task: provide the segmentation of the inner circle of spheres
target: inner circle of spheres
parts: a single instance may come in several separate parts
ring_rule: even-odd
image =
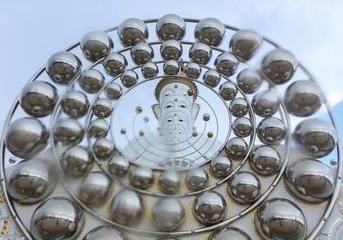
[[[175,239],[304,239],[316,237],[322,226],[323,216],[331,211],[339,185],[338,137],[332,120],[322,119],[323,112],[332,116],[326,105],[325,97],[305,68],[298,63],[293,54],[265,39],[252,30],[240,30],[223,24],[213,17],[200,20],[183,19],[171,13],[156,20],[146,22],[131,17],[109,31],[93,31],[86,34],[79,43],[66,50],[53,54],[45,65],[21,91],[17,105],[10,114],[4,133],[3,175],[3,194],[8,197],[10,210],[17,213],[15,220],[22,230],[22,235],[30,239],[111,239]],[[206,103],[206,93],[198,92],[190,86],[205,86],[216,94],[217,102],[225,102],[226,112],[208,112],[195,117],[202,122],[202,129],[193,129],[190,138],[210,140],[217,139],[218,132],[226,130],[227,136],[216,152],[208,157],[206,153],[211,151],[210,147],[199,155],[206,156],[203,161],[186,161],[184,156],[166,161],[162,167],[148,167],[129,158],[116,145],[117,136],[125,136],[134,129],[121,128],[119,132],[114,132],[115,119],[122,114],[115,109],[121,101],[133,101],[137,105],[131,111],[133,126],[147,110],[142,99],[125,99],[131,89],[144,87],[149,80],[157,84],[170,75],[181,80],[174,83],[190,88],[185,92],[190,99],[195,95]],[[134,133],[136,139],[146,138],[150,131],[142,129]],[[217,129],[208,129],[206,123],[218,120]],[[222,114],[230,115],[228,123],[220,123]],[[4,228],[1,234],[16,236],[10,229]],[[148,124],[153,120],[146,116],[141,122]],[[195,149],[190,154],[199,152],[192,144],[187,147]],[[158,157],[153,151],[149,156]]]

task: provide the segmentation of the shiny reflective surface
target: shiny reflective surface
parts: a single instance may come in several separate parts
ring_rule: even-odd
[[[92,31],[83,36],[80,43],[80,46],[86,59],[87,59],[92,62],[98,61],[100,59],[104,57],[110,53],[113,47],[113,42],[109,35],[105,32],[101,31]]]
[[[154,77],[158,74],[159,70],[157,65],[156,64],[151,62],[148,62],[144,64],[141,69],[143,75],[146,79]]]
[[[241,117],[247,114],[248,110],[249,110],[247,101],[243,98],[237,97],[230,102],[229,109],[232,115],[236,117]]]
[[[213,175],[217,177],[223,177],[227,176],[231,173],[232,169],[232,163],[230,159],[226,156],[222,155],[218,155],[218,156],[211,160],[210,165],[210,169]]]
[[[215,46],[217,46],[221,43],[225,33],[225,26],[218,20],[214,18],[205,18],[198,22],[195,28],[194,33],[195,38],[200,42]]]
[[[85,92],[92,93],[97,93],[103,87],[105,80],[105,78],[103,74],[99,71],[95,69],[89,69],[82,72],[80,77],[78,81],[80,86]]]
[[[167,75],[176,75],[178,74],[180,69],[179,64],[176,60],[169,60],[165,62],[163,66],[164,73]]]
[[[187,172],[186,179],[186,185],[190,190],[194,190],[195,191],[200,190],[208,186],[208,183],[209,177],[207,173],[204,169],[199,167],[200,168],[195,168],[191,169]]]
[[[251,94],[256,92],[260,87],[262,83],[262,78],[259,72],[256,70],[252,68],[247,68],[243,70],[237,75],[237,83],[239,87],[244,93]]]
[[[165,41],[161,44],[160,51],[163,59],[166,60],[177,60],[179,59],[181,55],[183,50],[182,46],[179,41],[173,40],[168,40],[166,41]]]
[[[154,56],[154,52],[152,48],[149,44],[145,43],[139,43],[133,47],[130,52],[131,52],[131,56],[133,60],[137,65],[144,64],[151,61]]]
[[[83,240],[107,240],[111,239],[120,240],[128,240],[127,234],[122,231],[114,228],[110,226],[99,226],[93,229],[84,236]]]
[[[117,32],[121,42],[124,47],[132,46],[143,41],[147,38],[148,38],[148,29],[146,25],[142,20],[135,18],[129,18],[125,20],[119,25]]]
[[[251,152],[250,157],[250,164],[254,171],[262,175],[272,175],[278,172],[281,167],[282,161],[280,154],[272,147],[270,146],[263,145],[256,148]]]
[[[245,156],[246,155],[248,150],[248,146],[244,139],[237,137],[233,137],[235,138],[232,138],[227,142],[225,146],[225,150],[229,158],[236,160],[242,160]]]
[[[130,172],[130,182],[133,186],[138,188],[141,189],[146,189],[152,186],[154,179],[153,171],[149,168],[142,167],[138,167],[136,168]]]
[[[257,92],[254,96],[251,103],[255,113],[259,116],[264,117],[268,117],[273,115],[279,110],[280,102],[279,98],[275,92],[271,90],[262,90],[264,91]]]
[[[215,60],[215,64],[217,71],[226,76],[230,76],[234,74],[237,70],[239,63],[238,59],[231,53],[227,52],[223,52],[225,53],[221,53]]]
[[[259,34],[252,30],[238,30],[232,37],[229,44],[229,47],[232,53],[240,57],[245,60],[249,60],[252,56],[253,57],[256,52],[261,45],[262,43],[262,38]]]
[[[136,72],[129,70],[125,71],[120,77],[120,78],[124,86],[128,88],[133,86],[137,83],[138,79],[138,76]],[[119,97],[119,94],[118,95]]]
[[[75,118],[79,118],[85,115],[88,109],[90,104],[87,97],[83,92],[79,91],[70,91],[68,92],[62,96],[61,102],[61,106],[63,111],[64,112],[71,117]]]
[[[92,108],[93,112],[97,117],[102,118],[106,118],[110,116],[113,110],[112,104],[110,103],[112,102],[107,99],[103,98],[100,98],[93,103]]]
[[[72,146],[64,151],[62,155],[61,161],[61,165],[66,173],[67,173],[73,176],[81,176],[85,174],[90,167],[92,163],[93,159],[90,152],[89,151],[86,147],[80,146]]]
[[[98,160],[103,161],[107,161],[115,154],[116,150],[113,142],[110,140],[106,138],[100,138],[96,140],[93,145],[93,149],[94,153]]]
[[[87,131],[89,136],[92,137],[100,138],[102,137],[106,137],[106,136],[108,132],[110,127],[109,123],[106,120],[99,118],[95,119],[89,124]]]
[[[53,127],[54,139],[60,142],[65,145],[75,145],[81,142],[83,138],[84,132],[84,130],[81,125],[77,120],[70,118],[65,118],[58,120]]]
[[[166,40],[171,39],[180,40],[184,37],[185,33],[186,27],[185,21],[180,17],[178,15],[172,14],[167,14],[158,19],[157,23],[156,24],[156,31],[158,36],[160,40]]]
[[[260,141],[266,144],[279,144],[281,141],[285,139],[287,133],[287,129],[285,125],[280,119],[273,117],[269,117],[264,119],[258,124],[257,129],[257,135]]]
[[[261,187],[261,185],[259,179],[253,174],[249,172],[243,171],[236,174],[231,178],[230,179],[227,186],[228,191],[233,199],[237,202],[245,204],[248,204],[253,202],[257,200],[260,195]]]
[[[204,73],[203,78],[205,84],[211,87],[215,87],[219,84],[221,77],[219,73],[215,70],[211,69],[209,70],[208,70]]]
[[[164,193],[169,194],[173,194],[177,193],[180,189],[181,186],[179,173],[177,171],[171,170],[166,170],[162,172],[158,180],[158,183],[160,188]]]
[[[194,43],[190,49],[189,52],[189,56],[192,60],[194,62],[200,64],[207,64],[210,60],[212,56],[212,50],[207,44],[201,43]]]
[[[234,121],[232,124],[232,129],[234,132],[236,136],[241,137],[246,137],[250,135],[252,131],[252,124],[250,120],[248,118],[244,117],[240,117],[235,120]]]
[[[108,164],[108,168],[113,177],[119,178],[123,177],[128,173],[129,165],[130,165],[128,160],[124,157],[120,155],[116,155],[112,157]]]
[[[107,85],[105,91],[106,97],[111,100],[115,100],[119,99],[122,95],[122,91],[123,92],[122,88],[119,84],[112,82],[108,84]],[[123,77],[123,84],[125,81],[125,84],[124,85],[128,83],[131,84],[135,84],[135,81],[132,79],[127,79],[127,77]],[[137,81],[138,76],[135,80]],[[131,81],[132,80],[134,81]]]
[[[191,78],[196,79],[198,78],[201,73],[201,68],[199,64],[195,63],[188,63],[185,68],[185,70],[184,70],[186,75]]]
[[[237,87],[231,82],[224,82],[224,83],[220,85],[219,89],[219,93],[224,100],[229,101],[227,100],[231,100],[236,97],[237,91]]]
[[[251,239],[246,233],[241,230],[234,227],[223,227],[225,228],[220,228],[212,233],[209,237],[208,240],[232,240],[251,240]]]
[[[112,76],[116,76],[122,73],[125,69],[128,63],[127,62],[126,58],[122,55],[118,53],[110,53],[104,60],[102,63],[106,72],[107,73]]]

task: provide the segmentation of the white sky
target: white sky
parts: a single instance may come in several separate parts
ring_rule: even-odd
[[[225,0],[198,1],[176,0],[169,1],[147,0],[143,1],[137,0],[126,1],[108,0],[92,0],[74,1],[60,0],[55,2],[38,0],[25,1],[13,0],[0,2],[0,80],[1,85],[0,90],[0,123],[2,127],[11,105],[20,91],[33,74],[40,68],[53,53],[61,50],[82,37],[86,33],[92,30],[101,30],[118,25],[127,18],[132,17],[143,19],[158,18],[168,13],[175,13],[182,17],[201,19],[207,17],[214,17],[225,23],[242,28],[254,29],[263,35],[268,37],[294,53],[297,57],[318,79],[320,85],[324,90],[332,105],[343,100],[343,64],[341,58],[343,54],[343,1],[335,0],[293,0],[287,1],[263,0],[255,1],[239,0],[235,1]]]

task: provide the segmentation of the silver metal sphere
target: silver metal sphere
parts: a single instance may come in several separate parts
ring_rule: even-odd
[[[257,92],[254,96],[251,103],[255,113],[259,116],[264,117],[269,117],[273,115],[279,110],[280,102],[279,98],[275,92],[271,90],[262,90],[264,91]]]
[[[195,79],[196,79],[200,76],[201,72],[201,68],[199,64],[195,63],[188,63],[185,68],[185,74],[189,77]]]
[[[138,65],[144,64],[151,61],[154,56],[154,52],[152,48],[149,44],[145,43],[139,43],[130,49],[132,50],[130,51],[133,61]]]
[[[121,178],[125,176],[128,172],[130,164],[128,160],[123,156],[119,155],[116,155],[112,157],[108,164],[108,167],[110,174],[116,178]]]
[[[185,217],[185,210],[180,201],[180,200],[172,198],[160,198],[154,206],[153,210],[152,211],[152,216],[154,224],[157,229],[161,231],[175,231],[179,229],[182,225],[184,221]]]
[[[147,26],[142,20],[135,18],[129,18],[125,20],[119,25],[117,32],[121,42],[124,47],[134,46],[135,45],[146,40],[148,37],[148,30]]]
[[[294,131],[293,136],[302,147],[305,152],[310,155],[314,157],[323,157],[327,155],[332,152],[332,150],[336,147],[337,143],[337,139],[338,139],[336,130],[334,129],[332,125],[321,119],[313,118],[309,118],[304,120],[297,125]]]
[[[208,174],[203,168],[199,167],[195,168],[188,170],[186,177],[186,186],[191,190],[196,191],[201,190],[207,187],[209,182],[209,178]]]
[[[163,66],[164,73],[167,75],[177,75],[179,73],[180,69],[180,67],[178,61],[174,60],[169,60],[165,62]]]
[[[258,208],[255,217],[255,226],[258,231],[263,238],[269,240],[275,239],[296,240],[303,240],[306,238],[307,230],[307,223],[304,215],[300,208],[292,202],[286,199],[282,199],[276,198],[277,199],[272,199],[265,202]]]
[[[111,100],[115,100],[119,99],[122,95],[122,88],[119,84],[112,82],[108,84],[107,85],[105,91],[106,97]]]
[[[105,120],[100,118],[97,118],[90,123],[87,130],[89,136],[97,138],[106,137],[110,128],[110,127],[109,123]]]
[[[84,219],[81,207],[75,202],[71,200],[65,198],[59,197],[54,197],[42,203],[37,207],[32,216],[30,226],[31,233],[35,239],[39,240],[52,239],[60,239],[69,240],[76,239],[79,235],[83,228],[84,223]]]
[[[98,160],[103,161],[107,161],[114,155],[116,151],[115,146],[113,142],[106,138],[100,138],[96,140],[93,145],[93,149],[94,153]]]
[[[172,14],[167,14],[162,17],[157,21],[156,26],[156,31],[159,38],[159,39],[164,41],[167,40],[171,39],[180,40],[184,37],[186,29],[186,25],[184,20],[180,17],[178,15]]]
[[[229,109],[232,115],[236,117],[242,117],[247,114],[248,110],[249,110],[247,101],[243,98],[238,97],[234,99],[230,102]]]
[[[235,160],[240,160],[244,159],[248,151],[248,146],[244,139],[237,137],[233,137],[235,138],[232,138],[227,142],[225,146],[225,150],[229,158]]]
[[[76,119],[69,118],[65,118],[57,121],[53,127],[54,139],[60,142],[65,145],[75,145],[81,142],[83,138],[84,134],[84,130],[81,125]]]
[[[253,127],[252,128],[252,124],[250,120],[251,119],[249,119],[245,117],[238,117],[232,124],[232,130],[234,131],[235,135],[239,137],[243,137],[243,138],[248,136],[251,135]]]
[[[7,130],[5,139],[5,143],[8,150],[13,154],[18,157],[25,158],[29,158],[34,156],[46,147],[49,139],[49,135],[48,131],[41,121],[34,118],[24,118],[18,119],[11,123]]]
[[[224,82],[224,83],[220,85],[219,89],[219,93],[223,99],[227,101],[230,100],[231,100],[235,97],[237,93],[237,89],[236,85],[231,82]]]
[[[255,201],[259,198],[261,189],[261,185],[259,180],[253,173],[243,171],[236,174],[231,178],[230,179],[227,186],[227,189],[230,195],[236,202],[244,204],[249,204]]]
[[[229,175],[232,171],[232,162],[227,156],[221,155],[219,155],[217,156],[211,160],[210,165],[210,169],[212,174],[217,177],[225,177]]]
[[[24,160],[15,165],[10,171],[6,178],[7,178],[7,190],[10,196],[16,201],[20,203],[31,204],[36,203],[43,200],[50,195],[50,194],[54,189],[56,181],[56,174],[46,162],[35,159],[28,160]]]
[[[63,95],[61,101],[61,105],[63,112],[70,116],[70,117],[77,118],[83,117],[86,114],[90,104],[87,97],[83,92],[74,90],[70,91]]]
[[[138,76],[136,72],[131,70],[126,70],[120,77],[121,80],[123,85],[128,88],[132,87],[133,86],[137,83],[138,79]]]
[[[162,172],[158,180],[159,188],[160,186],[161,191],[167,194],[173,194],[177,193],[180,189],[181,185],[180,180],[180,176],[178,172],[174,170],[166,170]]]
[[[237,56],[247,61],[248,60],[253,57],[253,56],[261,45],[262,45],[262,38],[259,34],[252,30],[238,30],[232,37],[229,44],[230,51]]]
[[[111,103],[112,102],[107,99],[103,98],[98,98],[100,99],[96,100],[92,106],[93,113],[98,117],[101,118],[106,118],[110,116],[113,110],[113,108]]]
[[[144,206],[142,198],[137,192],[124,188],[115,195],[112,201],[111,206],[111,216],[114,222],[125,226],[130,225],[135,225],[140,221],[144,211]]]
[[[205,72],[203,76],[204,83],[211,87],[215,87],[220,83],[221,77],[219,73],[215,70],[214,69],[210,69]]]
[[[279,119],[275,117],[269,117],[264,119],[258,124],[257,129],[257,134],[260,141],[266,144],[278,144],[283,140],[285,139],[287,133],[287,129],[284,123]]]
[[[77,145],[78,146],[73,146],[65,150],[62,155],[61,161],[61,165],[64,171],[70,175],[73,176],[81,176],[85,174],[90,168],[93,162],[93,158],[92,155],[89,150],[85,147]]]
[[[249,94],[255,93],[260,87],[262,83],[262,78],[260,74],[257,70],[251,68],[247,68],[243,70],[237,75],[237,83],[239,87],[244,93]]]
[[[282,84],[290,80],[292,77],[297,68],[298,64],[296,59],[294,55],[290,52],[284,49],[275,49],[266,55],[262,61],[262,70],[267,77],[275,84]]]
[[[137,188],[142,189],[146,189],[150,187],[151,187],[154,182],[154,175],[153,171],[149,168],[143,167],[138,167],[133,170],[130,173],[129,179],[131,184],[132,185]]]
[[[324,201],[331,196],[334,190],[335,184],[335,178],[333,174],[329,168],[323,163],[315,159],[302,159],[295,162],[288,166],[285,173],[285,180],[287,186],[291,191],[295,195],[299,198],[308,202],[320,202]]]
[[[33,81],[35,82],[28,83],[21,92],[19,97],[19,101],[20,105],[24,110],[25,112],[34,117],[43,117],[51,114],[54,108],[58,98],[58,93],[56,87],[51,84],[47,82],[41,81]]]
[[[273,147],[264,145],[256,148],[251,152],[249,162],[250,160],[250,165],[254,170],[256,172],[259,174],[268,176],[272,175],[276,173],[280,170],[282,162],[282,160],[280,154]]]
[[[321,107],[322,103],[322,94],[319,88],[315,82],[307,80],[300,80],[291,84],[286,90],[284,96],[284,102],[288,112],[296,116],[306,117],[313,114]]]
[[[79,197],[81,201],[87,204],[95,204],[97,205],[103,203],[107,198],[111,185],[111,181],[108,177],[107,175],[100,171],[96,171],[94,172],[90,172],[83,180],[79,188]]]
[[[195,198],[193,209],[193,214],[197,220],[201,223],[211,225],[219,222],[225,217],[226,213],[226,202],[224,198],[218,193],[213,191],[208,191],[201,194]]]
[[[82,240],[107,240],[111,239],[118,240],[128,240],[127,234],[122,231],[114,228],[110,226],[98,226],[87,233]]]
[[[183,50],[182,45],[176,40],[167,40],[162,43],[160,49],[161,55],[164,60],[177,60],[181,57]]]
[[[198,22],[195,28],[195,38],[200,42],[215,46],[219,46],[222,41],[225,34],[225,27],[223,23],[222,23],[218,20],[214,18],[206,18]]]
[[[232,227],[226,227],[222,228],[219,228],[212,233],[207,240],[227,240],[231,239],[236,240],[251,240],[251,239],[246,233],[239,229]]]
[[[92,31],[83,36],[80,43],[80,48],[82,49],[84,57],[88,60],[92,62],[95,62],[108,55],[111,51],[114,45],[112,40],[109,35],[105,32],[101,31]]]
[[[46,66],[46,71],[47,73],[54,82],[61,84],[67,84],[71,82],[81,71],[81,67],[82,65],[80,60],[73,53],[65,51],[61,51],[54,54],[48,59]]]
[[[199,64],[206,65],[210,60],[212,56],[212,50],[207,44],[201,43],[194,43],[194,45],[190,48],[189,53],[189,58],[193,60],[192,61]]]
[[[204,114],[203,115],[203,120],[207,122],[208,121],[210,120],[210,115],[206,113]]]
[[[118,53],[111,53],[104,59],[103,63],[102,63],[106,72],[107,73],[112,76],[116,76],[120,74],[124,71],[128,64],[126,58],[122,55]]]
[[[143,75],[146,79],[156,77],[159,71],[158,67],[155,63],[151,62],[148,62],[144,64],[141,69]]]
[[[216,67],[217,71],[226,76],[230,76],[234,74],[236,72],[239,65],[239,62],[237,58],[231,53],[227,52],[223,52],[215,59],[215,63],[214,64]]]
[[[103,87],[105,82],[105,78],[103,74],[99,71],[95,69],[89,69],[82,72],[81,75],[79,79],[79,84],[82,89],[86,92],[91,93],[95,93],[99,92],[102,87]]]

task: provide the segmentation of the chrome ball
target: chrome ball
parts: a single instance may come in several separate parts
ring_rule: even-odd
[[[10,124],[6,132],[5,143],[8,150],[13,154],[18,157],[25,158],[29,158],[34,156],[41,151],[48,145],[49,135],[48,131],[41,121],[34,118],[27,117],[16,120]]]
[[[86,114],[90,104],[86,95],[82,92],[73,90],[74,91],[70,91],[63,95],[61,101],[61,105],[63,112],[70,116],[70,117],[77,118],[83,117]]]
[[[241,117],[247,114],[248,110],[249,110],[247,101],[243,98],[238,97],[234,99],[230,102],[229,109],[232,115],[236,117]]]
[[[82,66],[81,62],[73,53],[65,51],[61,51],[54,54],[49,58],[46,64],[46,71],[47,73],[54,82],[61,84],[67,84],[74,80],[77,75],[81,72],[81,66]]]
[[[261,190],[261,185],[259,180],[253,173],[243,171],[236,174],[232,177],[230,179],[227,186],[227,189],[231,197],[237,202],[243,204],[249,204],[255,201],[259,198]]]
[[[219,228],[212,233],[207,240],[226,240],[230,239],[237,240],[252,240],[246,233],[239,229],[232,227],[225,227],[223,228]]]
[[[148,38],[148,30],[147,26],[142,20],[135,18],[131,18],[124,20],[119,26],[117,32],[120,40],[123,46],[126,47],[132,46],[144,41]]]
[[[319,88],[315,82],[306,80],[300,80],[291,84],[286,90],[284,96],[284,102],[288,112],[296,116],[305,117],[309,116],[313,114],[321,107],[322,103],[322,94]]]
[[[160,186],[161,191],[167,194],[173,194],[177,193],[180,189],[181,186],[179,173],[177,171],[171,170],[166,170],[162,172],[158,180],[159,188]]]
[[[128,160],[123,156],[119,155],[116,155],[112,157],[108,164],[108,169],[112,176],[116,178],[121,178],[125,176],[128,172],[130,164]]]
[[[185,68],[185,70],[184,70],[186,75],[191,78],[196,79],[200,76],[201,72],[201,68],[199,64],[195,63],[188,63]]]
[[[53,127],[54,139],[60,142],[65,145],[75,145],[81,142],[83,138],[84,134],[84,130],[81,125],[77,120],[70,118],[65,118],[57,121]]]
[[[186,29],[186,24],[184,20],[180,17],[178,15],[172,14],[167,14],[162,17],[157,21],[156,26],[156,31],[159,38],[159,39],[164,41],[167,40],[171,39],[180,40],[184,37]]]
[[[212,56],[212,50],[207,44],[201,43],[194,43],[190,49],[189,52],[189,58],[193,60],[192,61],[199,64],[206,65],[210,60]]]
[[[290,52],[284,49],[275,49],[266,55],[262,61],[262,70],[265,75],[275,84],[282,84],[290,80],[292,77],[297,68],[298,64],[296,59],[294,55]]]
[[[212,174],[217,177],[225,177],[229,175],[232,171],[232,162],[227,156],[221,155],[219,155],[217,156],[211,160],[210,165],[210,169]]]
[[[259,34],[252,30],[238,30],[232,37],[229,44],[230,51],[237,56],[247,61],[247,60],[251,59],[258,49],[262,44],[263,39],[262,38]]]
[[[56,87],[51,84],[47,82],[41,81],[33,81],[35,82],[28,83],[21,92],[19,98],[19,105],[23,108],[25,112],[34,117],[43,117],[51,114],[54,108],[58,98],[58,93]]]
[[[177,60],[181,57],[183,49],[181,43],[176,40],[167,40],[162,43],[160,49],[161,55],[164,60]]]
[[[97,118],[90,123],[87,130],[89,136],[97,138],[106,137],[110,128],[110,127],[109,123],[105,120],[100,118]]]
[[[263,238],[270,240],[274,239],[297,240],[303,240],[306,238],[307,230],[307,223],[304,215],[300,208],[292,202],[286,199],[276,198],[267,201],[260,205],[256,212],[255,218],[255,226],[258,231]]]
[[[103,74],[99,71],[95,69],[89,69],[82,72],[81,75],[79,79],[79,84],[80,86],[85,92],[90,93],[95,93],[99,92],[104,85],[105,81],[105,78]]]
[[[79,188],[79,197],[81,201],[87,204],[93,204],[97,205],[103,203],[107,198],[111,185],[111,181],[103,172],[99,171],[94,171],[96,172],[90,172],[83,180]]]
[[[285,172],[285,180],[287,186],[295,196],[299,198],[308,202],[320,202],[324,201],[331,196],[334,190],[335,184],[335,178],[333,174],[329,168],[323,163],[315,159],[302,159],[295,162],[288,166]]]
[[[163,66],[164,73],[167,75],[176,75],[178,74],[180,69],[179,64],[176,60],[169,60],[165,62]]]
[[[302,121],[297,125],[293,133],[293,135],[296,140],[302,147],[305,152],[310,155],[314,157],[323,157],[327,155],[332,152],[332,150],[336,147],[337,143],[337,133],[333,126],[321,119],[314,118],[310,118]]]
[[[219,89],[219,93],[222,98],[227,101],[230,100],[231,100],[236,97],[237,91],[237,87],[231,82],[224,82],[224,83],[220,85]]]
[[[195,168],[188,170],[186,177],[186,186],[191,190],[196,191],[201,190],[207,187],[209,182],[209,178],[208,174],[203,168],[199,167]]]
[[[155,63],[151,62],[148,62],[144,64],[141,69],[143,75],[146,79],[156,77],[159,71],[158,67]]]
[[[267,176],[273,175],[279,171],[281,167],[282,161],[280,154],[274,148],[270,146],[263,145],[256,148],[251,152],[249,162],[250,160],[250,165],[253,169],[253,170],[259,174]]]
[[[110,116],[113,110],[113,108],[111,103],[112,102],[107,99],[103,98],[98,98],[100,99],[96,100],[92,106],[92,110],[95,116],[99,117],[100,118],[106,118]]]
[[[239,62],[237,58],[232,54],[228,52],[223,52],[215,59],[215,63],[214,64],[216,67],[217,71],[226,76],[230,76],[234,74],[236,72],[239,65]]]
[[[235,138],[231,138],[226,144],[225,147],[225,151],[230,159],[237,160],[243,160],[246,155],[248,151],[248,146],[244,139],[237,137],[233,137]]]
[[[197,41],[211,45],[216,46],[220,45],[222,41],[225,34],[225,27],[223,23],[222,23],[218,20],[214,18],[205,18],[197,23],[194,34]]]
[[[182,225],[184,221],[185,217],[185,210],[180,201],[180,200],[172,198],[160,198],[154,206],[153,210],[152,211],[152,216],[154,224],[157,229],[161,231],[175,231],[179,229]]]
[[[261,142],[265,144],[279,144],[281,141],[285,139],[287,133],[287,129],[285,125],[280,119],[273,117],[269,117],[264,119],[258,124],[257,129],[257,135]]]
[[[201,194],[195,198],[193,209],[193,214],[196,219],[201,223],[209,225],[211,225],[219,222],[225,217],[226,213],[226,207],[227,207],[225,199],[218,193],[213,191],[208,191]]]
[[[7,190],[10,196],[16,201],[20,203],[33,204],[43,200],[50,195],[54,188],[56,181],[56,176],[55,172],[46,162],[35,159],[31,159],[29,160],[24,160],[15,165],[10,171],[6,178],[7,178]]]
[[[81,176],[85,174],[90,168],[93,162],[93,158],[90,152],[86,147],[80,146],[76,145],[78,146],[73,146],[65,150],[62,155],[61,161],[61,165],[64,171],[70,175],[73,176]]]
[[[128,240],[128,238],[126,233],[113,227],[109,226],[98,226],[87,233],[82,240],[106,240],[110,239],[121,240]]]
[[[122,92],[122,88],[119,84],[112,82],[108,84],[107,85],[105,89],[105,94],[107,98],[111,100],[115,100],[119,99],[122,95],[123,91]],[[126,79],[125,80],[126,82]]]
[[[125,57],[122,55],[118,53],[111,53],[104,59],[103,63],[102,63],[106,72],[107,73],[112,76],[116,76],[120,74],[124,71],[127,66],[128,63]]]
[[[115,195],[112,201],[111,206],[111,216],[114,222],[122,225],[129,226],[137,224],[141,219],[143,215],[144,211],[144,206],[142,198],[138,193],[132,190],[124,188]]]
[[[108,55],[111,51],[114,45],[112,40],[109,35],[105,32],[101,31],[92,31],[83,36],[83,37],[80,42],[80,48],[82,49],[84,57],[88,60],[92,62],[95,62]]]
[[[264,90],[256,93],[253,98],[251,103],[255,113],[259,116],[264,117],[269,117],[273,115],[278,111],[280,106],[280,102],[279,98],[275,92],[271,90]]]
[[[253,129],[252,125],[251,120],[245,117],[238,117],[232,124],[232,129],[236,136],[241,137],[247,137],[250,135],[251,135]]]
[[[138,167],[133,170],[130,173],[129,179],[132,186],[133,186],[140,189],[146,189],[150,187],[151,187],[154,182],[154,175],[153,171],[149,168],[143,167]]]
[[[138,65],[144,64],[151,61],[154,56],[154,52],[152,48],[149,44],[145,43],[139,43],[130,49],[132,50],[130,51],[133,61]]]
[[[49,199],[38,206],[34,212],[31,219],[30,226],[31,233],[35,239],[39,240],[52,239],[62,239],[69,240],[76,239],[79,235],[83,228],[84,222],[84,218],[81,207],[75,202],[71,200],[65,198],[59,197],[55,197]]]
[[[205,84],[211,87],[215,87],[220,83],[221,77],[219,73],[215,70],[211,69],[209,70],[208,70],[204,73],[203,78]]]
[[[121,80],[123,85],[128,88],[132,87],[133,86],[137,83],[138,79],[138,76],[136,72],[131,70],[126,70],[120,77]]]
[[[95,155],[98,160],[103,161],[107,161],[114,155],[116,151],[115,146],[113,142],[106,138],[100,138],[96,140],[93,145],[93,150]]]
[[[247,68],[243,70],[237,75],[237,83],[239,87],[244,93],[249,94],[255,93],[260,87],[262,84],[262,78],[260,74],[257,70],[251,68]]]

